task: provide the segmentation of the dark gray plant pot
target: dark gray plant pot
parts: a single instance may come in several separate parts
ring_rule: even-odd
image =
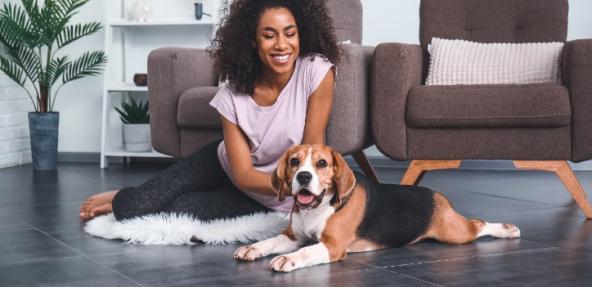
[[[30,112],[28,115],[30,135],[30,140],[32,156],[33,166],[35,170],[53,170],[57,168],[57,163],[59,116],[59,112],[45,112],[47,113]]]

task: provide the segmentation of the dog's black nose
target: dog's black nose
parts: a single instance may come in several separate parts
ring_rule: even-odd
[[[302,171],[297,174],[296,178],[299,184],[303,186],[309,184],[312,178],[312,174],[310,172],[306,171]]]

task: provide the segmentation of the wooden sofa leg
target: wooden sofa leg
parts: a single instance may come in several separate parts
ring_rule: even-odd
[[[377,174],[371,165],[363,151],[358,151],[353,153],[352,154],[352,158],[353,157],[355,161],[362,170],[365,175],[375,184],[379,184],[380,182]]]
[[[572,170],[567,161],[512,161],[517,168],[524,169],[547,171],[555,172],[562,182],[563,184],[570,193],[585,215],[587,219],[592,219],[592,208],[588,200],[585,192]]]
[[[459,167],[462,161],[463,160],[412,160],[407,169],[400,182],[400,184],[405,185],[418,185],[426,171],[445,169],[454,169]]]

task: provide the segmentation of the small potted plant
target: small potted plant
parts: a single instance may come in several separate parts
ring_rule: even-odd
[[[131,103],[123,102],[120,109],[116,107],[114,109],[118,112],[123,123],[123,139],[124,147],[127,151],[136,152],[144,152],[152,150],[149,120],[150,122],[149,109],[149,105],[148,101],[144,102],[137,102],[131,97]]]
[[[102,50],[84,52],[81,56],[71,60],[69,56],[59,52],[63,48],[81,38],[97,32],[101,29],[101,24],[97,22],[70,24],[71,18],[76,14],[78,9],[91,0],[46,0],[42,1],[32,0],[21,0],[21,5],[11,2],[5,3],[0,9],[0,70],[27,92],[35,111],[28,114],[31,147],[34,170],[51,170],[57,168],[57,151],[59,120],[59,113],[54,111],[54,104],[60,90],[66,83],[89,76],[99,75],[107,61],[106,54]]]

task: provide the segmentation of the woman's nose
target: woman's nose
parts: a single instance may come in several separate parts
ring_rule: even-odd
[[[286,39],[284,36],[279,36],[281,37],[277,37],[277,40],[275,44],[275,48],[279,50],[282,50],[288,47]]]

